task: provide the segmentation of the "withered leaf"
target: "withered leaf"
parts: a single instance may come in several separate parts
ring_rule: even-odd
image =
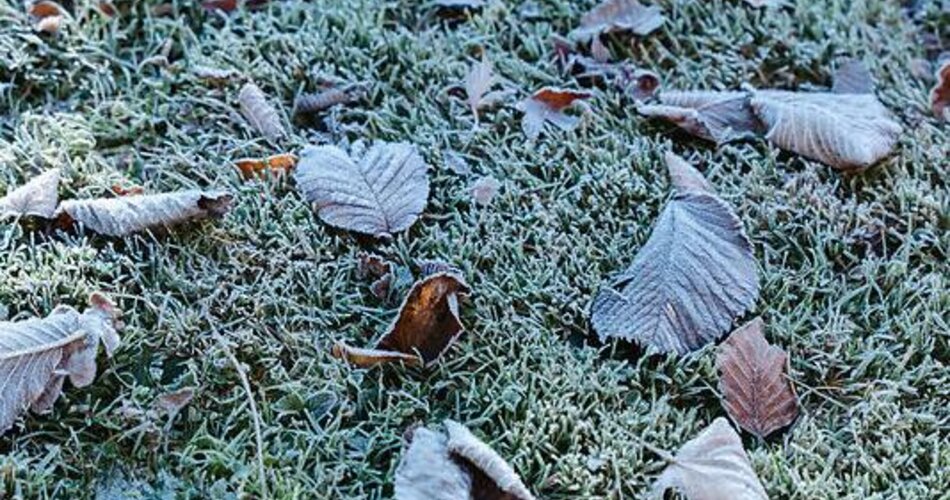
[[[395,485],[395,500],[452,500],[467,499],[492,500],[533,500],[534,497],[511,466],[490,447],[475,436],[463,425],[451,420],[445,420],[446,434],[421,427],[413,430],[411,441],[404,453],[396,472]]]
[[[28,11],[33,20],[33,27],[35,31],[54,35],[59,32],[61,26],[64,21],[67,14],[65,10],[57,2],[46,0],[29,4]]]
[[[117,237],[154,227],[167,226],[202,218],[223,216],[228,210],[233,197],[226,192],[212,191],[188,190],[161,194],[103,199],[81,200],[68,200],[61,203],[57,212],[60,218],[68,222],[77,222],[97,233]]]
[[[332,354],[359,366],[371,366],[376,364],[400,360],[415,364],[420,360],[427,366],[434,364],[464,331],[459,315],[459,296],[467,294],[471,291],[459,275],[449,273],[437,273],[424,278],[414,284],[401,306],[396,320],[379,341],[374,349],[356,349],[340,343],[334,345]]]
[[[270,141],[274,141],[286,135],[286,133],[277,110],[272,104],[268,102],[267,97],[259,87],[253,83],[247,83],[242,88],[238,97],[241,113],[253,128]]]
[[[195,389],[191,387],[181,389],[163,394],[157,397],[154,403],[155,407],[162,411],[172,419],[186,406],[191,402],[195,394]]]
[[[930,92],[930,99],[932,110],[935,116],[950,122],[950,113],[946,113],[950,106],[950,60],[946,60],[939,68],[936,73],[937,82]]]
[[[637,0],[606,0],[592,9],[582,17],[580,26],[571,32],[571,37],[578,40],[585,41],[601,34],[620,31],[629,32],[641,36],[647,35],[657,29],[665,22],[665,18],[660,8],[656,6],[644,6]]]
[[[295,99],[294,104],[294,115],[317,113],[331,108],[335,106],[351,104],[359,101],[367,95],[369,90],[366,84],[362,83],[354,83],[345,86],[330,88],[318,93],[308,93],[302,94]]]
[[[101,342],[110,357],[119,344],[117,310],[105,296],[97,293],[90,297],[89,306],[82,314],[72,307],[59,306],[47,317],[15,322],[0,322],[0,388],[0,434],[9,429],[23,411],[30,407],[36,414],[48,411],[61,393],[64,380],[67,376],[75,387],[84,387],[93,382],[96,372],[96,356]]]
[[[674,157],[668,159],[677,192],[661,213],[649,238],[628,268],[599,291],[592,304],[591,324],[602,340],[612,337],[636,341],[662,352],[684,353],[698,349],[726,331],[735,319],[754,304],[759,294],[757,270],[751,245],[731,207],[696,181],[699,172],[683,174],[684,163]]]
[[[207,66],[199,65],[192,68],[192,72],[197,78],[217,83],[221,83],[241,77],[240,73],[232,69],[224,69]]]
[[[114,184],[109,188],[115,195],[120,196],[136,196],[141,195],[145,193],[145,187],[138,185],[130,185]]]
[[[674,488],[682,493],[690,500],[767,500],[768,496],[750,463],[739,436],[724,418],[719,417],[696,437],[683,445],[674,457],[663,456],[670,462],[654,484],[652,490],[653,498],[662,498],[667,489]]]
[[[677,155],[667,152],[665,155],[665,160],[669,173],[673,187],[679,191],[683,192],[691,190],[696,190],[710,193],[715,192],[713,188],[702,174],[698,170],[685,160]]]
[[[798,403],[794,389],[786,377],[788,363],[786,353],[780,348],[770,345],[763,336],[764,322],[758,317],[734,331],[721,346],[717,359],[717,367],[721,373],[719,385],[722,396],[722,404],[731,417],[743,428],[760,438],[764,438],[775,431],[792,423],[798,415]]]
[[[409,228],[417,219],[425,207],[429,192],[428,167],[414,146],[404,143],[390,143],[380,142],[374,144],[362,157],[354,160],[342,150],[334,146],[309,146],[303,150],[295,176],[299,190],[306,200],[314,204],[320,217],[325,223],[341,228],[379,237],[386,237]]]
[[[766,139],[779,147],[822,162],[840,170],[861,170],[874,164],[891,153],[903,129],[873,94],[804,93],[775,90],[755,91],[750,102],[755,113],[767,128]]]
[[[37,216],[50,219],[55,213],[58,201],[58,189],[60,181],[60,169],[52,169],[35,177],[23,185],[10,191],[7,195],[0,199],[0,218],[20,216]]]
[[[565,109],[571,106],[577,101],[591,97],[590,93],[564,89],[548,88],[542,89],[518,104],[518,109],[524,113],[522,121],[522,128],[529,139],[534,140],[540,135],[545,123],[550,123],[563,130],[570,130],[577,126],[578,118],[562,113]]]
[[[690,133],[701,138],[713,141],[720,145],[732,141],[753,137],[764,133],[764,127],[759,119],[754,115],[748,92],[684,91],[666,91],[659,95],[660,105],[642,105],[637,108],[638,112],[646,116],[664,118]]]
[[[256,177],[261,177],[270,172],[277,173],[285,173],[293,169],[296,165],[298,160],[297,156],[291,153],[284,153],[262,158],[244,158],[233,161],[244,179],[250,179]]]
[[[472,198],[475,204],[482,206],[490,205],[492,201],[497,194],[501,185],[499,181],[493,177],[489,176],[484,176],[475,181],[471,189]]]
[[[486,95],[491,88],[496,83],[493,73],[493,65],[486,55],[482,59],[479,63],[473,65],[466,77],[465,82],[465,87],[467,98],[467,103],[474,115],[476,123],[478,123],[480,109],[494,102],[494,98],[486,99]]]

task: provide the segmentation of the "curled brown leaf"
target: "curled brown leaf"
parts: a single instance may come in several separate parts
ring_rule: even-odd
[[[570,130],[576,127],[578,121],[576,117],[567,115],[563,111],[577,102],[591,97],[591,93],[572,90],[546,87],[536,92],[530,97],[519,103],[518,109],[524,113],[522,120],[522,128],[529,139],[534,140],[539,136],[544,127],[545,123],[550,123],[563,130]]]
[[[250,179],[256,177],[262,177],[269,173],[286,173],[293,169],[296,165],[298,160],[297,156],[291,153],[283,153],[263,158],[244,158],[233,161],[244,179]]]
[[[930,101],[933,113],[937,118],[941,118],[950,122],[950,113],[947,112],[950,107],[950,60],[946,60],[936,71],[936,83],[930,92]]]

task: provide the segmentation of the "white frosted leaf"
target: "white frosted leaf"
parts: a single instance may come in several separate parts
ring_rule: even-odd
[[[664,118],[695,136],[721,144],[757,136],[764,131],[763,125],[753,113],[749,93],[738,91],[728,92],[706,91],[667,91],[660,94],[660,105],[641,105],[636,110],[644,116]]]
[[[0,218],[31,215],[49,218],[55,213],[58,201],[58,189],[60,181],[60,169],[52,169],[32,179],[25,184],[11,191],[7,195],[0,199]]]
[[[98,233],[111,236],[121,236],[154,227],[168,226],[196,219],[221,216],[229,209],[232,198],[227,192],[213,191],[190,190],[161,194],[86,200],[68,200],[61,203],[58,213],[67,215],[74,221]]]
[[[277,110],[268,100],[266,96],[260,88],[253,83],[247,83],[242,87],[238,98],[241,112],[250,125],[266,138],[273,141],[287,135]]]
[[[501,494],[506,494],[518,500],[533,500],[534,496],[528,490],[514,469],[494,450],[476,437],[463,425],[451,420],[446,420],[445,424],[448,435],[448,442],[447,446],[450,453],[465,460],[465,462],[476,468],[490,480],[490,484],[487,489],[493,491],[500,490]],[[487,492],[483,493],[475,492],[475,498],[490,497],[494,494]],[[492,484],[497,490],[491,488]]]
[[[677,190],[682,192],[692,190],[708,192],[713,193],[714,189],[700,172],[691,164],[677,155],[667,152],[665,155],[665,160],[670,176],[672,186]]]
[[[665,491],[670,488],[675,488],[685,495],[688,500],[767,500],[768,496],[750,463],[738,435],[724,418],[718,418],[695,438],[685,443],[653,485],[653,497],[662,498]]]
[[[304,149],[294,175],[299,190],[306,200],[314,204],[319,216],[325,223],[348,230],[383,237],[408,229],[417,219],[425,207],[429,192],[428,167],[413,145],[402,143],[381,143],[373,145],[361,158],[353,159],[342,150],[334,146],[311,146]]]
[[[768,128],[766,138],[776,146],[822,162],[835,168],[843,170],[859,170],[869,167],[891,153],[902,131],[902,126],[892,119],[888,111],[873,94],[800,93],[775,90],[763,90],[754,92],[751,103],[756,114]]]
[[[621,31],[630,32],[636,35],[644,36],[656,30],[665,22],[665,18],[660,8],[656,6],[645,6],[637,0],[605,0],[583,16],[579,27],[571,32],[571,36],[576,39],[585,41],[601,34]]]
[[[592,304],[591,321],[593,328],[602,340],[613,337],[638,342],[662,352],[685,353],[697,349],[714,340],[727,330],[737,317],[754,305],[759,293],[757,270],[751,246],[736,215],[730,207],[713,193],[695,189],[687,189],[677,193],[660,214],[651,235],[628,268],[599,291]]]

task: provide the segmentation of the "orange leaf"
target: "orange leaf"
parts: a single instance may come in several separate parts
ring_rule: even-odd
[[[54,16],[61,16],[65,13],[62,7],[58,3],[51,1],[45,0],[33,4],[29,6],[28,11],[29,14],[38,18],[44,18]]]
[[[145,190],[144,187],[137,185],[131,185],[127,187],[119,184],[115,184],[111,186],[111,191],[118,196],[134,196],[144,194]]]
[[[933,112],[939,118],[950,120],[950,116],[945,115],[946,110],[950,107],[950,61],[946,61],[937,71],[936,75],[938,80],[934,87],[930,90],[930,99]]]
[[[262,159],[252,158],[246,158],[235,160],[235,164],[240,171],[243,178],[248,179],[274,171],[286,172],[292,169],[296,166],[298,160],[297,156],[291,153],[282,153]]]

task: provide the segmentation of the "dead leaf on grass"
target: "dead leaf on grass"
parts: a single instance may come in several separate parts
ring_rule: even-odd
[[[504,91],[491,91],[491,89],[497,82],[493,72],[493,66],[487,56],[483,56],[482,60],[478,63],[474,64],[467,75],[465,81],[466,101],[474,115],[477,124],[479,120],[479,110],[488,107],[493,106],[503,101],[511,93]]]
[[[172,419],[186,406],[191,402],[195,394],[195,389],[191,387],[181,389],[163,394],[157,397],[154,403],[155,407],[162,411]]]
[[[947,112],[950,107],[950,60],[948,60],[940,66],[936,72],[936,83],[930,92],[930,101],[933,113],[938,118],[950,121],[950,113]]]
[[[63,224],[78,223],[99,234],[118,237],[154,227],[169,226],[197,219],[222,216],[229,210],[232,199],[230,194],[220,191],[188,190],[168,193],[103,199],[81,200],[68,200],[61,203],[57,211],[57,215]]]
[[[579,118],[567,115],[563,111],[577,102],[591,97],[590,93],[565,89],[551,88],[544,88],[518,104],[518,109],[524,113],[522,120],[522,127],[527,137],[531,140],[537,139],[546,123],[550,123],[563,130],[571,130],[576,127]]]
[[[297,156],[291,153],[284,153],[262,158],[244,158],[233,161],[244,179],[249,179],[257,177],[262,177],[269,173],[286,173],[293,169],[296,165],[298,160]]]
[[[641,36],[647,35],[660,27],[666,20],[660,8],[656,6],[645,6],[637,0],[605,0],[583,16],[579,27],[571,32],[571,37],[581,41],[586,41],[602,34],[617,32],[628,32]]]
[[[731,92],[705,91],[666,91],[659,95],[660,105],[642,105],[637,107],[637,111],[644,116],[664,118],[695,136],[715,142],[720,145],[728,142],[755,137],[764,133],[764,126],[755,115],[751,106],[749,93],[741,91]]]
[[[52,169],[35,177],[23,185],[10,191],[7,195],[0,199],[0,218],[24,216],[37,216],[50,219],[55,214],[58,201],[58,191],[60,180],[60,169]]]
[[[242,88],[238,97],[241,113],[252,127],[269,140],[274,141],[286,135],[286,133],[277,110],[268,100],[266,96],[260,88],[253,83],[247,83]]]
[[[336,106],[355,103],[363,99],[368,95],[369,89],[367,85],[363,83],[355,83],[338,87],[330,88],[320,92],[302,94],[295,99],[294,104],[294,115],[309,114],[321,112]]]

